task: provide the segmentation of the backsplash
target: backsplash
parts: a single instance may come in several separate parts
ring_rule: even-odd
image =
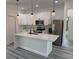
[[[25,31],[29,32],[31,28],[31,30],[36,30],[37,28],[37,26],[35,25],[19,25],[20,32],[24,32]],[[48,30],[50,26],[48,25],[46,25],[45,28],[44,33],[48,33]]]
[[[35,30],[35,25],[19,25],[20,32],[27,31],[29,31],[31,29]]]

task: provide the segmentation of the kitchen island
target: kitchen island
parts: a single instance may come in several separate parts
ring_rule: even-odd
[[[26,50],[39,54],[43,56],[49,57],[48,56],[52,50],[52,42],[54,42],[59,36],[58,35],[44,34],[45,33],[37,34],[30,34],[27,32],[22,32],[20,33],[16,33],[16,42],[15,40],[16,44],[15,42],[16,46],[16,47],[20,47]]]

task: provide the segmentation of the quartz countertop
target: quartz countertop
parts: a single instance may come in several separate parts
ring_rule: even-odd
[[[29,37],[37,39],[45,40],[54,42],[59,36],[59,35],[48,34],[44,33],[32,34],[27,33],[29,32],[22,32],[14,34],[17,36],[28,37]]]

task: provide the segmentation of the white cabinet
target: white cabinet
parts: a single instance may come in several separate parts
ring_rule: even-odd
[[[50,19],[50,13],[48,12],[40,12],[42,13],[35,14],[35,20],[39,20],[38,19],[44,20],[44,24],[47,25],[48,25],[51,20]]]
[[[21,25],[32,25],[33,22],[31,18],[31,15],[29,14],[26,15],[25,13],[25,15],[21,14],[20,15],[18,18],[18,24]]]
[[[48,25],[51,20],[50,19],[50,13],[48,12],[42,12],[40,13],[36,14],[38,13],[34,14],[34,18],[33,16],[32,18],[30,14],[20,14],[19,19],[18,17],[18,21],[19,25],[33,25],[31,24],[35,25],[35,20],[39,20],[39,18],[42,20],[44,20],[44,24],[47,25]]]

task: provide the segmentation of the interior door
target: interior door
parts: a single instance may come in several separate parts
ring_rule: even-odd
[[[13,42],[14,42],[15,36],[15,29],[16,21],[15,23],[16,18],[12,16],[8,16],[6,22],[6,44],[8,45]]]

